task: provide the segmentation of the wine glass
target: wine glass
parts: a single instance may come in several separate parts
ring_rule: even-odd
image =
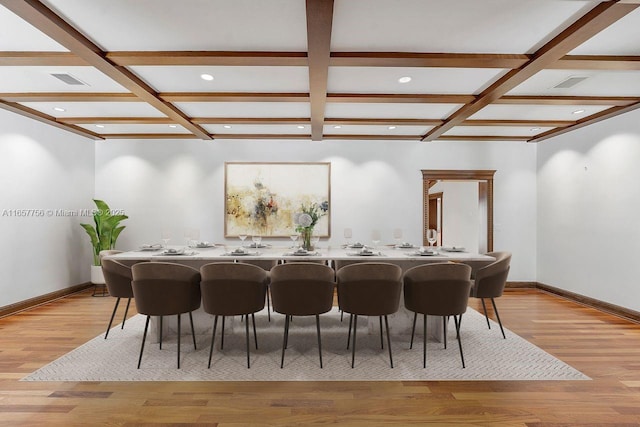
[[[433,229],[428,229],[427,234],[427,239],[429,243],[430,247],[431,245],[432,247],[437,240],[437,230]]]
[[[252,238],[252,240],[254,244],[253,246],[256,248],[259,248],[262,238],[260,235],[253,235]]]
[[[377,248],[381,240],[381,235],[380,230],[374,229],[371,234],[372,242],[374,246],[374,248]]]
[[[346,244],[348,245],[350,244],[350,240],[352,237],[352,229],[350,228],[345,228],[344,231],[344,237],[346,240]]]
[[[318,244],[320,239],[319,235],[313,233],[310,239],[310,242],[315,251],[316,248],[317,250],[317,244]]]
[[[238,236],[241,241],[241,247],[244,246],[244,242],[247,237],[247,234],[239,234]]]
[[[292,239],[293,244],[292,248],[297,248],[296,242],[299,236],[298,234],[291,234],[290,237],[291,241]]]
[[[393,231],[393,237],[396,242],[396,246],[400,246],[402,242],[401,243],[402,236],[403,238],[403,233],[401,228],[395,228]]]
[[[163,242],[163,247],[166,248],[171,238],[171,232],[167,230],[163,230],[161,234],[161,238]]]

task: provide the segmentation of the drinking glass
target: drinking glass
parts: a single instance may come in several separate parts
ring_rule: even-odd
[[[347,246],[348,245],[350,244],[350,240],[352,237],[352,229],[350,228],[345,228],[344,231],[344,237],[346,241]]]
[[[314,249],[315,250],[317,250],[317,244],[318,244],[320,239],[319,235],[313,233],[310,239],[310,242]]]
[[[377,248],[381,240],[381,234],[379,230],[375,229],[372,232],[371,236],[372,238],[372,242],[374,246],[374,248]]]
[[[239,234],[238,236],[241,241],[241,247],[244,246],[244,242],[247,237],[247,235],[245,234]]]
[[[437,240],[437,230],[433,229],[428,229],[427,234],[427,239],[431,247],[432,247]]]
[[[171,232],[167,230],[163,230],[161,234],[161,238],[163,242],[163,247],[166,248],[171,238]]]
[[[297,247],[296,242],[299,236],[298,234],[291,234],[290,237],[293,243],[293,246],[291,246],[295,249]]]
[[[403,235],[402,229],[398,228],[395,228],[393,231],[393,237],[396,242],[396,246],[400,246],[402,242],[401,242]]]
[[[260,247],[260,245],[262,237],[259,235],[253,235],[252,238],[253,243],[256,248]]]

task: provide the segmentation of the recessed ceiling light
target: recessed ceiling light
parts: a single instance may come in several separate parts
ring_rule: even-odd
[[[64,108],[60,107],[54,107],[53,110],[60,112],[65,112],[66,110]]]
[[[396,126],[388,126],[388,129],[391,130],[392,130],[396,129]]]
[[[104,128],[105,126],[101,124],[94,125],[98,128]]]
[[[214,77],[212,75],[208,74],[204,73],[206,74],[201,74],[201,76],[200,76],[203,80],[210,81],[214,80]]]
[[[223,128],[227,129],[231,129],[233,127],[230,125],[223,125]]]
[[[411,81],[413,79],[409,76],[402,76],[404,77],[400,77],[398,80],[399,83],[407,83]]]
[[[173,124],[169,124],[168,127],[173,128],[177,128],[177,125]]]
[[[298,125],[297,128],[299,129],[303,129],[306,128],[302,125]]]
[[[338,125],[336,125],[332,128],[337,129],[341,129],[342,126]]]
[[[531,131],[538,131],[542,128],[536,127],[534,127],[529,130]]]
[[[573,114],[581,114],[585,112],[585,110],[583,109],[578,109],[580,110],[576,110],[571,113]]]

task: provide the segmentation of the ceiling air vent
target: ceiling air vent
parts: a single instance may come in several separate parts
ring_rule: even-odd
[[[584,77],[572,76],[552,87],[561,89],[570,88],[578,84],[587,79],[587,77]]]
[[[75,85],[73,86],[82,85],[88,85],[75,77],[67,73],[53,73],[50,75],[69,85]]]

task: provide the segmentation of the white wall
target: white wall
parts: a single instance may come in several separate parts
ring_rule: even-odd
[[[184,229],[200,229],[201,240],[223,241],[224,161],[330,161],[332,165],[332,244],[343,243],[343,228],[352,227],[354,240],[370,241],[371,229],[381,229],[383,242],[393,242],[392,229],[403,228],[404,240],[421,241],[422,215],[422,182],[421,169],[497,169],[495,180],[495,250],[509,250],[514,253],[510,280],[535,280],[536,145],[515,142],[488,143],[466,142],[437,142],[428,144],[392,141],[238,141],[160,140],[113,140],[96,144],[96,197],[104,199],[114,208],[123,208],[130,217],[119,241],[119,248],[133,248],[143,243],[159,242],[163,228],[172,228],[173,243],[184,244]]]
[[[640,310],[640,294],[638,260],[640,248],[640,112],[637,110],[554,138],[538,145],[538,281],[570,291],[635,310]]]
[[[90,140],[0,109],[0,234],[2,241],[0,248],[0,307],[89,281],[89,266],[91,262],[91,247],[80,226],[80,218],[50,215],[51,210],[65,210],[76,211],[82,208],[91,208],[94,186],[94,143]],[[41,210],[37,215],[15,216],[18,209],[34,209]]]
[[[431,188],[430,193],[443,192],[442,203],[442,220],[443,224],[442,243],[443,246],[452,246],[463,247],[473,251],[479,251],[479,246],[480,226],[479,187],[478,182],[458,181],[442,181]],[[481,231],[486,235],[486,220],[485,225]]]

